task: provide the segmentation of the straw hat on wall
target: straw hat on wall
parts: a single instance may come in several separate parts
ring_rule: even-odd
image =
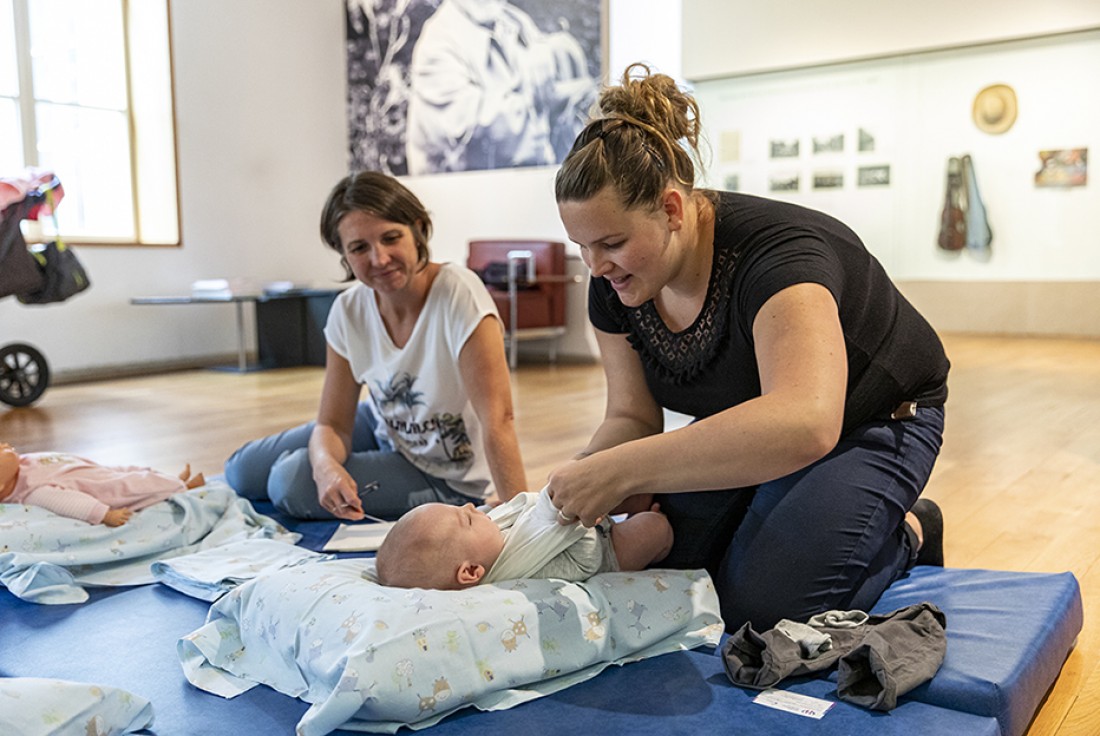
[[[977,127],[984,132],[991,134],[1002,134],[1009,130],[1015,122],[1017,115],[1017,101],[1015,92],[1010,86],[1003,84],[994,84],[983,89],[977,94],[974,100],[972,112],[973,119]]]

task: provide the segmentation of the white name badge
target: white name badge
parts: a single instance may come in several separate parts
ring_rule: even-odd
[[[833,702],[784,690],[770,689],[762,692],[754,698],[753,702],[768,707],[816,719],[820,719],[836,704]]]

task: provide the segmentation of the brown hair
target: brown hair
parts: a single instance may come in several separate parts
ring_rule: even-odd
[[[355,278],[344,256],[338,229],[341,220],[351,211],[359,211],[392,222],[410,227],[417,246],[418,262],[422,269],[430,259],[429,243],[432,227],[430,215],[419,199],[408,189],[394,178],[379,172],[367,171],[352,174],[344,178],[332,189],[323,207],[320,223],[321,237],[327,245],[341,255],[341,264],[345,271],[345,282]]]
[[[614,186],[626,208],[656,206],[660,195],[671,182],[690,192],[694,189],[697,162],[701,160],[699,150],[701,128],[698,105],[692,96],[679,89],[671,76],[653,72],[646,64],[634,63],[625,70],[619,86],[607,87],[602,91],[594,117],[579,135],[556,176],[555,193],[557,201],[586,201],[609,185]]]

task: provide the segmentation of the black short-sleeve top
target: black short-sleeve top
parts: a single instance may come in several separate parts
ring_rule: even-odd
[[[590,280],[588,316],[596,329],[625,335],[640,355],[649,389],[659,405],[700,419],[761,395],[751,327],[758,311],[770,297],[789,286],[806,282],[824,285],[836,300],[845,341],[849,368],[843,432],[888,414],[903,401],[916,400],[920,406],[942,406],[946,400],[949,363],[936,332],[899,291],[853,231],[835,218],[800,206],[744,194],[717,192],[713,265],[705,304],[693,325],[678,333],[667,328],[651,300],[635,308],[625,307],[603,277]]]

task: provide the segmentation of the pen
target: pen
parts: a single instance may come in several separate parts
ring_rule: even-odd
[[[380,485],[379,481],[372,481],[364,484],[362,491],[363,494],[369,493],[378,489]],[[378,523],[389,523],[378,517],[368,514],[364,512],[363,515],[365,519]]]

